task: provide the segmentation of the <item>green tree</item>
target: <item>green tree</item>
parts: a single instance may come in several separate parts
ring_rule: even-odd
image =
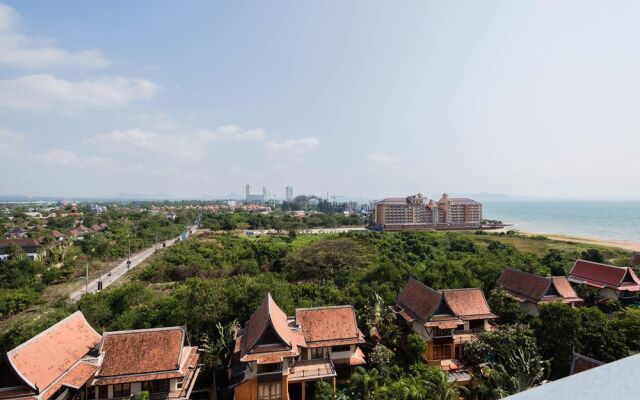
[[[612,317],[611,323],[614,330],[618,332],[624,337],[627,347],[632,351],[636,352],[640,351],[640,309],[634,308],[625,308],[624,310],[614,313]]]
[[[374,368],[368,371],[359,365],[355,370],[350,379],[350,386],[354,394],[356,394],[358,399],[367,400],[372,399],[373,394],[376,390],[380,382],[381,377],[377,369]]]
[[[496,288],[491,291],[488,301],[491,310],[500,317],[500,322],[504,324],[509,324],[528,321],[530,319],[529,315],[525,312],[519,304],[511,299],[503,289]]]
[[[415,333],[409,333],[406,338],[406,344],[404,348],[405,355],[410,364],[422,363],[424,354],[426,350],[426,344],[423,338],[419,335]]]
[[[601,250],[591,248],[581,253],[581,257],[583,260],[590,261],[598,263],[605,263],[605,259],[604,255],[599,251]]]
[[[565,276],[566,272],[565,268],[567,264],[564,259],[561,252],[556,249],[550,249],[547,253],[541,260],[541,264],[547,267],[550,271],[553,276]]]
[[[567,305],[559,302],[555,302],[540,306],[540,314],[536,329],[538,341],[543,357],[551,360],[551,376],[556,379],[568,375],[573,351],[580,346],[579,340],[580,336],[580,318],[573,308]]]

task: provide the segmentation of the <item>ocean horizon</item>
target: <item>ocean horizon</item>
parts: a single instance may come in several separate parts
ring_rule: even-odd
[[[521,231],[535,233],[561,234],[592,238],[640,242],[640,201],[544,201],[483,201],[483,218],[500,220],[505,223],[514,225],[513,228]]]

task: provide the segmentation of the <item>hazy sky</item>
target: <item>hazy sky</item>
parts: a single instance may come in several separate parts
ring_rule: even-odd
[[[296,193],[330,193],[374,198],[418,192],[492,192],[523,196],[640,199],[640,23],[640,2],[536,1],[418,1],[222,2],[200,1],[20,1],[0,3],[0,194],[30,194],[71,196],[161,192],[183,197],[244,192],[244,183],[251,183],[257,192],[265,184],[275,195],[284,196],[284,185],[292,185]]]

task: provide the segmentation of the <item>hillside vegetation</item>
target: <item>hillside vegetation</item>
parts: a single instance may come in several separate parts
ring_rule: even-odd
[[[605,313],[596,306],[573,310],[565,306],[553,305],[543,310],[541,317],[535,320],[523,314],[499,292],[493,290],[502,269],[507,266],[543,275],[566,273],[578,257],[594,257],[621,264],[630,255],[625,251],[607,248],[591,249],[585,245],[552,241],[547,239],[481,234],[421,232],[384,233],[372,232],[353,232],[336,235],[269,237],[248,238],[232,234],[212,234],[190,239],[160,252],[134,272],[131,281],[119,287],[86,296],[76,305],[60,302],[48,305],[48,311],[42,317],[17,321],[0,338],[0,344],[11,349],[79,307],[97,331],[186,325],[192,341],[207,349],[203,357],[207,369],[215,371],[219,385],[224,385],[233,328],[247,320],[268,292],[289,316],[296,307],[353,304],[356,308],[361,328],[367,334],[374,326],[383,339],[374,350],[368,348],[369,370],[359,369],[350,387],[344,389],[343,398],[393,399],[413,380],[440,382],[440,373],[420,365],[421,343],[411,334],[398,327],[388,309],[410,275],[436,289],[470,287],[481,287],[504,326],[502,332],[488,335],[465,351],[474,368],[480,368],[488,359],[511,360],[517,351],[520,364],[504,361],[502,376],[497,368],[482,381],[477,395],[484,398],[494,398],[521,390],[504,380],[520,371],[541,371],[539,376],[530,378],[533,384],[547,377],[557,378],[567,374],[572,349],[607,362],[640,350],[640,314],[635,310],[618,310],[613,306]],[[372,380],[378,388],[376,398],[359,384],[363,378]],[[446,378],[439,389],[445,390]]]

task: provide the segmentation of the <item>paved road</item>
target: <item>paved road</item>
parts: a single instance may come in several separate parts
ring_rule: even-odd
[[[89,282],[88,289],[89,294],[97,291],[98,287],[98,282],[102,279],[103,284],[103,289],[107,287],[120,278],[130,270],[134,268],[155,253],[156,245],[154,245],[142,251],[131,256],[131,264],[129,268],[127,268],[127,261],[126,259],[110,271],[110,275],[107,271],[101,277]],[[79,300],[86,292],[86,287],[83,288],[71,294],[69,298],[73,301]],[[178,237],[173,239],[164,241],[167,248],[178,241]],[[162,248],[162,242],[158,244],[158,249]],[[191,230],[195,233],[195,229]]]

